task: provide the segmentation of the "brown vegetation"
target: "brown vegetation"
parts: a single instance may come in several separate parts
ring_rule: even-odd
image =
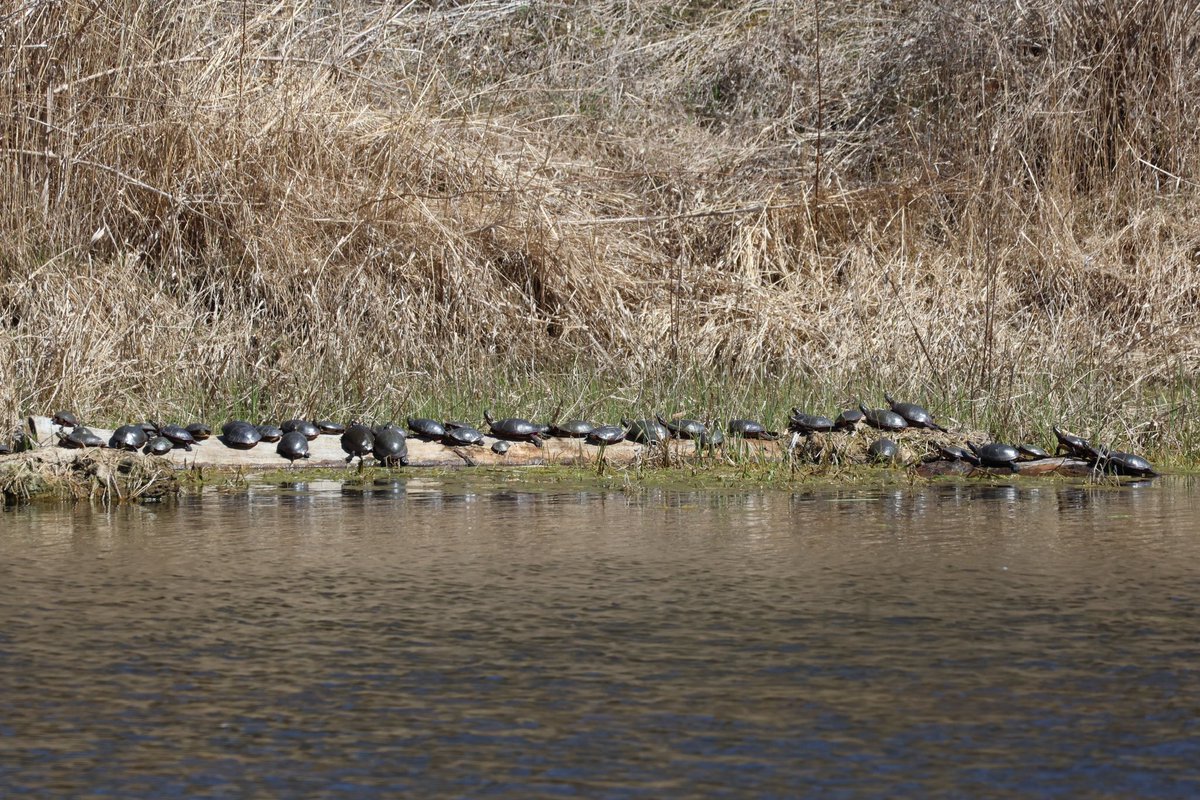
[[[490,0],[456,3],[8,0],[0,8],[0,413],[10,416],[69,404],[90,415],[288,414],[292,409],[388,414],[419,405],[542,404],[665,404],[666,393],[699,384],[701,397],[674,397],[683,406],[785,384],[801,395],[779,400],[832,402],[884,387],[993,430],[1059,418],[1149,445],[1186,438],[1200,352],[1200,128],[1200,20],[1195,4],[1044,0],[577,3]]]

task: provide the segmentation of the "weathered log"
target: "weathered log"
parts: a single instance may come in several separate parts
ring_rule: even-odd
[[[1016,463],[1017,472],[1004,468],[979,467],[962,460],[936,460],[922,463],[917,466],[916,471],[922,477],[957,476],[995,476],[1002,477],[1017,474],[1024,476],[1039,476],[1056,475],[1068,477],[1089,477],[1095,472],[1091,464],[1077,459],[1056,457]]]

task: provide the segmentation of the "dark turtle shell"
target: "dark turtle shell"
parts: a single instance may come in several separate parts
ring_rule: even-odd
[[[63,427],[75,427],[79,425],[76,415],[69,411],[63,410],[55,412],[51,419],[53,423]]]
[[[860,405],[864,420],[869,426],[882,430],[895,431],[903,430],[909,426],[907,420],[896,412],[885,409],[868,409],[864,406]]]
[[[669,440],[671,434],[668,428],[656,420],[646,419],[632,420],[622,418],[621,423],[626,429],[625,438],[636,443],[646,445],[658,444]]]
[[[871,443],[868,449],[868,456],[872,461],[881,462],[890,462],[895,460],[899,451],[898,445],[892,440],[885,438],[881,438]]]
[[[835,428],[839,430],[853,429],[856,425],[864,419],[864,414],[859,409],[846,409],[834,420]]]
[[[125,425],[116,429],[109,440],[108,447],[115,449],[120,449],[135,452],[147,444],[148,438],[140,425]]]
[[[626,435],[626,430],[620,426],[610,425],[602,425],[593,428],[585,437],[585,443],[596,446],[605,446],[615,444],[623,441]]]
[[[190,451],[193,444],[198,444],[192,436],[186,429],[177,425],[169,424],[160,426],[159,435],[170,440],[176,446],[186,451]]]
[[[667,429],[671,436],[679,439],[690,440],[699,439],[707,431],[704,423],[698,420],[685,418],[672,421],[665,419],[660,415],[656,415],[657,422]]]
[[[445,426],[436,420],[427,418],[407,418],[406,422],[409,428],[416,436],[427,439],[440,439],[445,436],[446,432]]]
[[[211,428],[203,423],[195,422],[186,426],[186,430],[190,433],[196,442],[203,441],[211,437]]]
[[[401,429],[394,427],[386,427],[375,431],[372,454],[379,463],[387,467],[401,466],[407,463],[408,454],[406,436]]]
[[[541,448],[542,442],[540,436],[542,427],[525,419],[519,418],[509,418],[494,420],[491,416],[489,411],[485,411],[484,418],[488,424],[492,435],[498,438],[514,441],[528,441]]]
[[[1050,454],[1045,450],[1035,445],[1025,443],[1017,445],[1021,461],[1031,461],[1049,458]]]
[[[226,435],[229,431],[231,429],[237,426],[251,425],[253,427],[252,423],[245,420],[237,419],[231,419],[223,424],[221,430],[221,435]]]
[[[937,445],[937,450],[942,459],[953,461],[963,460],[978,466],[980,460],[971,451],[955,445]]]
[[[340,441],[342,450],[347,453],[346,463],[351,462],[354,457],[360,457],[360,466],[364,457],[371,454],[374,446],[374,434],[371,428],[362,424],[355,423],[350,425],[341,436]]]
[[[298,431],[292,431],[286,434],[282,434],[278,441],[277,448],[277,454],[292,462],[310,457],[309,441],[305,435]]]
[[[80,448],[105,447],[105,441],[87,427],[76,426],[68,433],[61,431],[57,432],[60,445],[64,447],[76,449]]]
[[[281,441],[284,433],[280,427],[270,424],[261,424],[256,427],[262,437],[262,441],[272,443]],[[304,434],[297,431],[293,431],[303,436]]]
[[[1148,460],[1141,456],[1135,454],[1119,451],[1109,451],[1105,463],[1105,469],[1119,475],[1138,477],[1154,477],[1159,475]]]
[[[511,442],[504,440],[496,440],[491,446],[491,450],[498,455],[503,455],[508,452],[511,446]]]
[[[562,423],[554,423],[550,425],[550,435],[562,438],[584,438],[588,436],[596,426],[592,423],[584,420],[573,419]]]
[[[445,435],[441,441],[447,446],[464,446],[477,445],[482,446],[484,437],[482,433],[475,428],[464,424],[456,424],[452,427],[447,426]]]
[[[806,434],[831,431],[837,426],[834,421],[822,415],[814,415],[804,412],[797,408],[792,408],[789,417],[788,431]]]
[[[1064,453],[1069,456],[1086,460],[1091,459],[1091,446],[1087,441],[1080,437],[1057,428],[1051,427],[1057,439],[1056,455]]]
[[[999,443],[991,443],[980,446],[969,442],[968,445],[978,458],[981,465],[985,467],[1000,468],[1009,468],[1014,472],[1018,471],[1016,464],[1019,458],[1020,454],[1017,448],[1007,444]]]
[[[764,440],[775,440],[779,434],[767,430],[763,424],[754,420],[740,418],[729,420],[728,431],[731,435],[747,439]]]
[[[224,426],[221,439],[229,448],[245,450],[252,449],[262,440],[262,435],[256,427],[246,422]],[[303,431],[296,431],[303,435]]]
[[[146,443],[144,450],[145,454],[160,456],[165,456],[173,450],[174,444],[171,440],[161,436],[155,436]]]
[[[321,434],[336,435],[342,434],[347,430],[346,426],[328,419],[316,420],[311,423],[316,426]]]
[[[281,430],[285,433],[296,431],[300,432],[310,441],[315,440],[321,433],[320,428],[313,423],[302,419],[290,419],[283,422],[280,426]]]
[[[946,432],[946,430],[935,422],[931,414],[924,408],[915,404],[904,402],[898,402],[885,393],[884,397],[893,412],[900,415],[910,427],[925,428]]]

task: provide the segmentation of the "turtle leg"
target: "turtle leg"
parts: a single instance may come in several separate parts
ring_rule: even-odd
[[[537,447],[542,449],[543,445],[541,438],[536,435],[529,436],[529,441]]]

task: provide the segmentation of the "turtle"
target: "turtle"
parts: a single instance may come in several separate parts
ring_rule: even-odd
[[[993,468],[1008,468],[1013,472],[1018,472],[1017,462],[1020,454],[1017,448],[1007,444],[999,443],[993,443],[982,445],[968,442],[968,446],[977,457],[981,466]]]
[[[80,448],[105,447],[104,441],[87,427],[76,426],[68,433],[61,431],[57,432],[60,445],[64,447],[76,449]]]
[[[336,422],[326,419],[312,421],[312,424],[316,426],[321,434],[336,435],[341,435],[347,430],[346,426]]]
[[[197,422],[193,422],[186,426],[186,429],[197,442],[203,441],[211,437],[211,428],[206,424]]]
[[[408,449],[405,432],[396,426],[380,428],[375,431],[372,453],[376,460],[382,465],[386,467],[402,466],[407,464]]]
[[[546,423],[534,423],[534,425],[537,429],[540,437],[545,438],[550,436],[551,425]]]
[[[1057,439],[1055,455],[1063,453],[1069,456],[1086,460],[1091,457],[1091,446],[1086,440],[1055,427],[1051,428]]]
[[[310,458],[309,441],[305,435],[299,431],[292,431],[281,435],[276,448],[277,454],[293,463],[297,460]]]
[[[881,430],[896,431],[902,430],[908,427],[908,422],[898,413],[885,409],[868,409],[860,403],[860,411],[862,412],[864,421],[870,426]]]
[[[12,455],[13,450],[12,446],[8,443],[0,440],[0,455]]]
[[[699,447],[704,448],[712,448],[721,446],[724,442],[724,434],[718,426],[714,426],[710,423],[709,427],[703,435],[697,440]]]
[[[816,432],[826,432],[834,430],[836,423],[827,417],[820,415],[812,415],[793,407],[790,412],[788,430],[795,433],[810,434]]]
[[[871,443],[868,449],[868,456],[870,460],[878,462],[889,462],[893,461],[897,458],[899,451],[898,445],[892,440],[885,438],[881,438]]]
[[[159,435],[168,439],[177,447],[187,451],[191,451],[191,446],[198,443],[186,429],[178,425],[168,424],[160,427],[159,431]]]
[[[171,440],[161,436],[156,436],[149,439],[144,448],[143,452],[148,455],[165,456],[173,450],[174,444]]]
[[[310,441],[314,440],[320,435],[321,431],[319,427],[313,423],[306,420],[293,418],[285,421],[279,426],[284,433],[295,431],[301,432]]]
[[[428,440],[442,439],[446,434],[446,430],[444,425],[436,420],[425,418],[407,418],[406,422],[409,428],[417,437]]]
[[[695,440],[703,436],[707,429],[704,423],[698,420],[685,418],[669,421],[656,413],[657,422],[667,429],[671,436],[678,439]]]
[[[860,421],[864,420],[864,414],[859,409],[848,409],[841,412],[834,422],[835,429],[840,430],[853,430]]]
[[[932,415],[924,408],[915,404],[897,401],[885,392],[884,397],[893,412],[901,416],[906,422],[909,427],[933,429],[942,432],[948,432],[944,428],[934,421]]]
[[[971,451],[956,445],[944,445],[940,444],[936,446],[938,454],[943,460],[956,461],[960,460],[966,461],[974,465],[979,465],[979,458]]]
[[[350,463],[354,457],[360,458],[360,467],[362,466],[365,456],[372,453],[374,442],[374,434],[371,428],[359,423],[353,423],[341,434],[340,441],[342,450],[347,453],[346,463]]]
[[[221,430],[221,435],[224,435],[228,433],[230,429],[239,426],[244,426],[249,425],[254,428],[253,424],[245,420],[237,419],[231,419],[223,424]]]
[[[497,440],[491,445],[491,450],[498,455],[503,455],[507,453],[511,446],[511,442],[504,440]]]
[[[146,445],[148,441],[148,437],[139,425],[125,425],[116,429],[109,440],[108,446],[113,449],[120,449],[135,452]]]
[[[269,443],[280,442],[285,434],[280,427],[267,423],[256,426],[263,440]],[[298,433],[305,435],[299,431],[292,431]]]
[[[1155,477],[1159,474],[1148,460],[1138,455],[1120,451],[1112,451],[1107,453],[1105,468],[1114,473],[1120,475],[1136,477]]]
[[[58,410],[51,418],[53,423],[63,427],[68,427],[73,428],[79,425],[78,419],[74,413],[64,410]]]
[[[647,445],[657,444],[667,441],[670,437],[670,432],[667,427],[656,420],[644,419],[631,421],[622,417],[621,423],[626,429],[625,438],[637,443]]]
[[[158,436],[159,430],[159,424],[148,420],[139,423],[139,425],[148,438],[153,438]]]
[[[263,438],[258,428],[247,422],[241,422],[224,426],[221,439],[229,448],[244,450],[253,449]],[[289,431],[299,433],[305,435],[303,431]]]
[[[457,446],[484,445],[484,436],[479,430],[469,425],[455,423],[447,425],[445,434],[442,440],[444,445],[453,447]]]
[[[484,419],[490,427],[492,435],[498,438],[513,441],[527,441],[538,447],[542,447],[542,441],[540,437],[541,430],[539,426],[527,420],[519,418],[509,418],[498,420],[492,418],[489,411],[485,410]]]
[[[585,443],[596,446],[606,446],[616,444],[624,440],[626,435],[626,429],[620,426],[612,425],[601,425],[593,428],[585,437]]]
[[[1047,451],[1035,445],[1024,443],[1016,446],[1020,454],[1019,461],[1033,461],[1052,457]]]
[[[774,440],[779,435],[775,432],[767,431],[764,425],[756,421],[747,419],[730,419],[728,426],[728,432],[732,435],[747,439],[764,440]]]
[[[593,431],[596,426],[594,423],[578,419],[574,419],[561,423],[552,423],[550,426],[550,435],[561,438],[585,438]]]

